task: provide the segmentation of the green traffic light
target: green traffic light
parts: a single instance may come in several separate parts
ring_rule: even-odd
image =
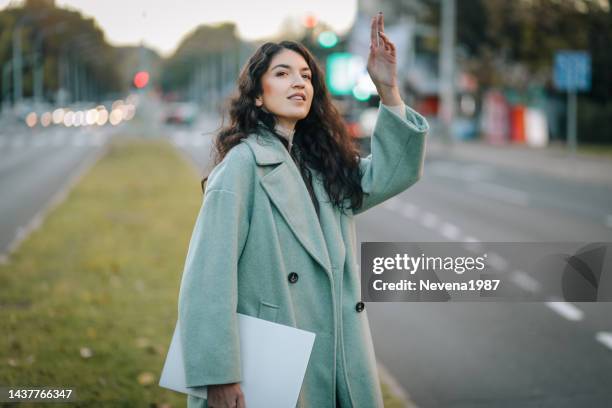
[[[320,45],[324,48],[331,48],[335,46],[338,42],[338,38],[336,34],[334,32],[330,31],[325,31],[321,33],[320,33],[318,37],[318,41]]]
[[[361,101],[365,101],[369,100],[370,94],[368,91],[358,87],[354,87],[352,91],[353,95],[357,100]]]

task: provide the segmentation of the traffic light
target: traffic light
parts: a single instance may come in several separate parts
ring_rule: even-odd
[[[338,36],[332,31],[322,31],[318,36],[318,42],[321,47],[326,48],[331,48],[335,46],[338,42]]]
[[[134,75],[133,82],[134,86],[139,89],[146,87],[149,81],[149,73],[146,71],[139,71]]]

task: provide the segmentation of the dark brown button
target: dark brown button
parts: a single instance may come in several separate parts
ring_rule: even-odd
[[[362,312],[364,310],[365,306],[365,304],[363,302],[359,301],[356,305],[355,309],[356,309],[357,312]]]
[[[294,272],[292,272],[288,275],[288,279],[291,284],[292,282],[292,284],[297,282],[299,277],[298,278],[298,274]]]

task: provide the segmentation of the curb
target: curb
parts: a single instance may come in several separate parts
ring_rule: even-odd
[[[402,401],[405,408],[418,408],[418,406],[413,402],[408,393],[390,373],[382,363],[377,362],[377,367],[379,376],[381,381],[386,385],[387,385],[394,398],[398,399]]]

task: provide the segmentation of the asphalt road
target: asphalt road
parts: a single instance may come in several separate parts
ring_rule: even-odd
[[[569,303],[552,301],[535,303],[368,303],[366,307],[370,321],[377,357],[419,407],[612,407],[612,303]],[[492,165],[437,158],[427,161],[423,179],[404,193],[357,217],[358,243],[370,241],[421,242],[479,242],[486,246],[488,242],[612,242],[612,190],[596,185],[572,182],[500,168]],[[168,128],[168,135],[175,145],[195,161],[202,174],[210,165],[210,136],[185,128]],[[506,260],[505,273],[512,273],[512,260]]]
[[[56,127],[32,131],[21,126],[10,129],[4,128],[0,132],[0,257],[4,258],[8,249],[24,236],[37,218],[58,192],[62,191],[73,176],[78,173],[80,167],[106,143],[110,130],[106,128],[62,128]]]
[[[532,303],[458,303],[368,303],[367,307],[377,356],[420,407],[610,407],[612,401],[612,303]],[[396,241],[419,242],[455,241],[500,242],[554,242],[561,241],[612,242],[612,231],[608,215],[612,209],[612,191],[598,186],[570,183],[498,169],[492,166],[444,160],[427,161],[423,179],[406,192],[358,217],[358,241]],[[507,260],[506,274],[512,272],[512,260]]]

